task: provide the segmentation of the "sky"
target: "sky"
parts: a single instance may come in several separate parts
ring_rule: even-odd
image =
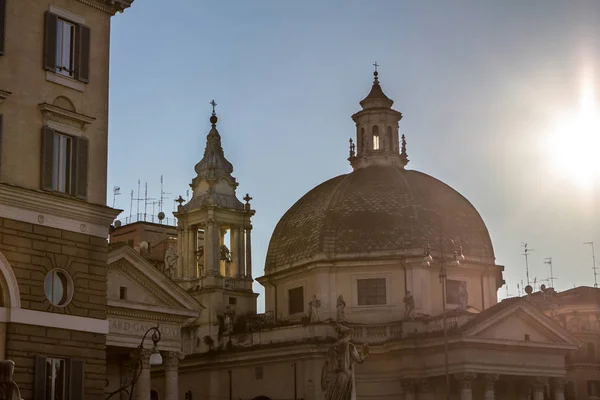
[[[250,192],[256,214],[253,220],[253,276],[262,276],[269,239],[278,220],[301,196],[326,179],[352,171],[348,161],[348,139],[356,135],[351,115],[360,110],[359,101],[369,93],[374,62],[378,63],[382,88],[403,114],[399,130],[408,138],[409,169],[422,171],[444,181],[470,200],[486,223],[507,284],[498,291],[499,298],[518,295],[517,285],[526,279],[522,242],[529,243],[529,275],[538,285],[551,275],[544,258],[552,257],[556,288],[561,291],[577,285],[594,286],[591,246],[583,243],[593,241],[600,261],[600,13],[600,1],[509,0],[493,1],[306,0],[302,1],[260,0],[215,1],[185,0],[136,0],[131,8],[112,19],[109,136],[108,204],[113,205],[113,186],[122,188],[114,203],[129,216],[131,190],[148,183],[148,197],[160,198],[160,176],[164,176],[165,210],[170,215],[177,195],[185,197],[197,162],[202,158],[211,112],[210,100],[215,99],[223,148],[239,182],[238,199]],[[254,283],[259,295],[259,311],[263,309],[264,297],[261,285]]]

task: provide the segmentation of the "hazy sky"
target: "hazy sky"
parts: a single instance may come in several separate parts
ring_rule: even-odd
[[[293,203],[319,183],[350,170],[347,140],[355,134],[351,115],[361,109],[358,103],[370,91],[374,61],[378,61],[382,87],[404,116],[399,127],[408,139],[409,168],[425,172],[449,184],[471,201],[483,217],[492,238],[498,264],[504,265],[510,295],[517,295],[517,283],[526,278],[522,242],[527,241],[531,249],[530,276],[545,280],[550,272],[543,259],[552,256],[557,289],[594,284],[590,247],[582,243],[593,240],[600,260],[600,12],[600,1],[401,1],[397,0],[357,1],[265,1],[137,0],[125,13],[112,19],[108,205],[112,204],[112,186],[121,186],[115,205],[129,215],[131,189],[137,191],[137,181],[148,182],[149,197],[160,197],[160,174],[164,175],[165,191],[171,193],[165,211],[173,211],[173,199],[186,192],[194,175],[193,166],[202,158],[211,110],[210,99],[215,99],[224,149],[239,182],[238,197],[250,192],[256,212],[253,222],[253,276],[262,276],[268,242],[278,220]],[[255,284],[260,293],[259,310],[264,302],[262,286]],[[587,118],[579,116],[583,95],[584,101]],[[506,287],[498,295],[505,298]]]

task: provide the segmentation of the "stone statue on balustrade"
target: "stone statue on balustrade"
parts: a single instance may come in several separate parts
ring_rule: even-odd
[[[15,363],[11,360],[4,360],[0,362],[0,400],[22,400],[19,389],[17,385],[13,380],[14,369]]]
[[[325,400],[356,400],[355,379],[354,367],[356,363],[363,363],[368,356],[369,350],[367,344],[364,344],[359,348],[350,342],[351,331],[348,327],[338,324],[336,328],[338,335],[338,341],[329,348],[326,355],[325,363],[322,368],[321,381],[322,390],[325,391]]]
[[[337,303],[336,307],[337,311],[336,320],[339,321],[345,321],[346,317],[345,312],[346,303],[344,300],[342,295],[338,295]]]
[[[459,310],[462,311],[466,311],[468,306],[468,299],[467,282],[462,282],[460,283],[459,294]]]
[[[229,335],[233,333],[233,326],[235,315],[235,310],[233,310],[228,304],[224,315],[224,323],[225,333]]]
[[[172,278],[175,274],[177,264],[178,256],[177,251],[174,244],[170,244],[165,254],[164,263],[164,274],[169,277]]]
[[[309,307],[309,316],[310,322],[318,322],[319,320],[319,314],[318,309],[319,309],[321,305],[321,301],[318,299],[316,295],[313,295],[312,300],[308,303]]]
[[[405,306],[405,313],[404,318],[409,318],[410,317],[415,305],[414,298],[414,297],[411,292],[412,291],[406,291],[403,301]]]

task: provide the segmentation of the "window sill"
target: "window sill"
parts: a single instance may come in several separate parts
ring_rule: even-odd
[[[352,310],[359,311],[364,311],[379,310],[388,308],[392,308],[395,306],[391,304],[382,304],[380,305],[355,305],[351,307]]]
[[[46,71],[46,80],[60,85],[65,86],[78,91],[83,92],[85,91],[85,84],[74,79],[66,76],[55,73],[50,71]]]

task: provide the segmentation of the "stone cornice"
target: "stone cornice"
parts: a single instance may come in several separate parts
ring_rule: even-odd
[[[26,189],[0,182],[0,217],[76,232],[102,237],[108,237],[108,228],[112,222],[121,211],[103,205],[95,204],[58,194],[51,194],[40,190]]]
[[[125,9],[130,7],[134,0],[78,0],[79,2],[113,15],[117,12],[123,12]]]
[[[39,103],[39,108],[42,113],[44,124],[47,124],[51,121],[72,127],[81,131],[85,131],[88,125],[93,122],[95,118],[64,109],[47,103]]]
[[[183,318],[184,321],[190,318],[196,318],[199,316],[199,312],[192,310],[183,309],[174,307],[167,307],[160,305],[155,305],[138,303],[122,300],[115,300],[107,299],[107,306],[110,307],[124,309],[128,310],[162,314],[175,316]]]

